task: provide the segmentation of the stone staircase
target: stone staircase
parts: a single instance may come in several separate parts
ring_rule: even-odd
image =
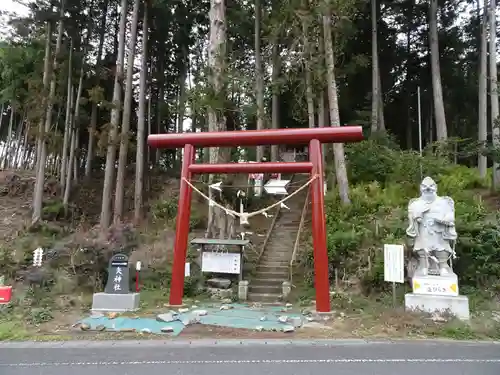
[[[291,209],[282,208],[280,212],[265,248],[257,266],[255,274],[249,284],[249,291],[248,298],[250,301],[270,303],[279,302],[282,292],[282,282],[289,280],[289,271],[290,261],[292,257],[294,245],[299,227],[302,211],[308,188],[305,188],[285,203]],[[289,193],[295,190],[290,188]]]

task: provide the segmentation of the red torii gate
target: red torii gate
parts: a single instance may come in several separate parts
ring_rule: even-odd
[[[184,291],[185,265],[187,251],[192,195],[192,189],[186,181],[190,181],[193,174],[222,173],[310,173],[312,177],[317,176],[311,183],[312,221],[315,273],[316,305],[317,312],[330,312],[328,261],[324,204],[324,184],[321,143],[342,143],[363,141],[362,126],[346,126],[341,127],[306,128],[292,129],[239,131],[160,134],[148,135],[148,143],[150,147],[163,148],[184,148],[178,209],[176,221],[176,232],[172,276],[169,301],[171,305],[181,305]],[[195,147],[225,147],[271,145],[280,145],[283,144],[309,144],[309,162],[276,162],[254,163],[200,164],[195,164]]]

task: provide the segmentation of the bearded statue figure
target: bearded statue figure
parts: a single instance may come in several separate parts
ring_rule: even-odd
[[[425,177],[420,186],[421,197],[410,200],[408,207],[408,211],[409,225],[406,231],[410,244],[418,258],[418,265],[413,276],[426,276],[429,274],[436,274],[445,277],[455,276],[451,267],[451,261],[455,256],[454,246],[457,238],[457,234],[455,228],[455,221],[454,202],[452,198],[448,197],[441,197],[437,195],[437,185],[433,179],[429,177]]]

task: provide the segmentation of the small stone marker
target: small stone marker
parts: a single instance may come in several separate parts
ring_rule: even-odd
[[[92,311],[111,312],[115,312],[135,311],[139,309],[140,299],[140,294],[136,292],[135,293],[130,291],[129,259],[127,255],[123,254],[114,254],[109,262],[108,269],[108,278],[104,292],[96,293],[93,296]]]
[[[112,294],[126,294],[130,292],[129,283],[129,260],[127,255],[123,254],[115,254],[111,259],[109,263],[108,272],[108,278],[107,283],[105,289],[105,293]]]

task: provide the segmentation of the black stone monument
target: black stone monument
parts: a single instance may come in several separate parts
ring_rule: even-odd
[[[114,254],[110,260],[108,268],[108,278],[107,283],[105,289],[105,293],[112,294],[126,294],[130,293],[129,284],[129,260],[127,255],[123,254]]]

